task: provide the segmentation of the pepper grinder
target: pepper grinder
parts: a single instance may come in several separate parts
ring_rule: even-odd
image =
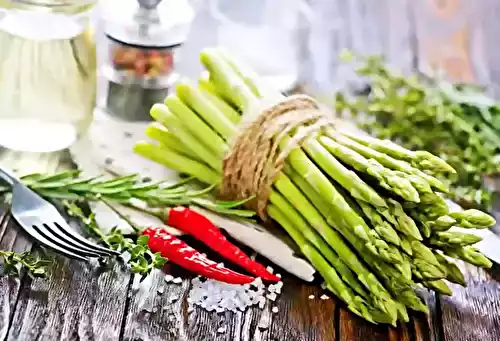
[[[149,112],[152,105],[163,101],[177,78],[177,74],[174,70],[178,50],[186,38],[189,27],[193,17],[193,11],[187,0],[107,0],[103,5],[104,32],[107,42],[107,58],[102,68],[102,73],[106,81],[107,89],[105,97],[101,102],[103,109],[112,116],[127,121],[147,121],[151,120]]]

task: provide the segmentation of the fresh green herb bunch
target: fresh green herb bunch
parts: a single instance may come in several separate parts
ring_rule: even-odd
[[[354,57],[349,53],[343,53],[343,59],[361,64],[356,70],[357,74],[367,79],[370,87],[369,95],[350,97],[343,93],[336,93],[336,108],[338,113],[349,113],[356,118],[360,126],[377,137],[395,141],[412,150],[426,150],[442,158],[456,170],[458,176],[450,191],[450,196],[463,204],[490,209],[492,194],[484,184],[483,177],[494,175],[500,171],[500,106],[483,92],[480,88],[468,85],[455,85],[436,79],[431,79],[421,76],[406,77],[388,68],[382,57],[371,56],[362,58]]]
[[[29,252],[18,253],[13,251],[6,251],[0,250],[0,264],[1,274],[4,275],[18,277],[21,275],[21,271],[25,269],[28,275],[33,278],[38,277],[44,277],[47,273],[47,267],[51,263],[49,260],[40,258],[39,256]]]

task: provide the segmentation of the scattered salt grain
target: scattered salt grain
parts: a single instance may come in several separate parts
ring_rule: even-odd
[[[173,279],[173,283],[179,284],[182,283],[182,278],[178,277],[177,277]]]
[[[222,263],[218,263],[216,266],[216,268],[220,268],[219,269],[224,267],[224,263],[220,262]]]
[[[269,265],[266,269],[268,272],[272,274],[274,271],[274,269],[270,266]]]
[[[165,288],[161,286],[161,287],[158,288],[157,291],[159,295],[161,295],[165,292],[164,291]]]
[[[217,329],[218,334],[219,333],[223,333],[226,332],[226,327],[224,326]]]
[[[323,294],[320,298],[321,300],[325,300],[329,299],[329,296],[325,294]]]
[[[168,274],[167,275],[166,274],[164,278],[165,282],[166,282],[168,283],[172,281],[174,277],[172,275]]]
[[[282,277],[281,274],[277,273],[276,276],[276,277],[281,278]]]
[[[308,298],[311,300],[315,298],[315,296],[314,295],[310,295]]]
[[[266,296],[269,300],[274,301],[276,300],[277,296],[275,293],[271,293]]]
[[[323,290],[326,290],[326,283],[324,282],[322,282],[320,286]]]
[[[276,306],[272,308],[272,312],[274,313],[278,313],[279,310],[278,307],[277,308]]]

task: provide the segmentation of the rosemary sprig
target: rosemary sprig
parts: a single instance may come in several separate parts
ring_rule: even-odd
[[[17,253],[13,251],[8,251],[0,250],[1,267],[3,271],[3,275],[16,277],[20,277],[22,270],[26,270],[28,275],[33,278],[38,277],[45,277],[47,273],[47,269],[51,262],[50,260],[40,258],[39,256],[35,255],[29,251],[21,253]]]
[[[170,207],[180,205],[197,205],[216,212],[231,216],[247,218],[256,215],[252,210],[236,209],[247,201],[215,201],[210,194],[216,185],[209,186],[201,190],[193,190],[190,183],[195,181],[192,177],[170,185],[166,181],[152,182],[141,182],[140,177],[134,174],[107,179],[103,176],[79,179],[80,171],[74,170],[58,173],[53,175],[31,174],[21,178],[24,184],[45,198],[58,201],[62,200],[71,201],[105,201],[124,205],[135,206],[133,202],[138,200],[145,203],[150,207]],[[0,194],[9,192],[10,188],[6,186],[0,186]]]

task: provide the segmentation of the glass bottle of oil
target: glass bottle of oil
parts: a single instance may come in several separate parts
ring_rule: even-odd
[[[69,147],[85,132],[91,122],[96,99],[96,51],[90,24],[90,13],[97,0],[0,0],[0,148],[23,152],[42,153],[58,151]]]

